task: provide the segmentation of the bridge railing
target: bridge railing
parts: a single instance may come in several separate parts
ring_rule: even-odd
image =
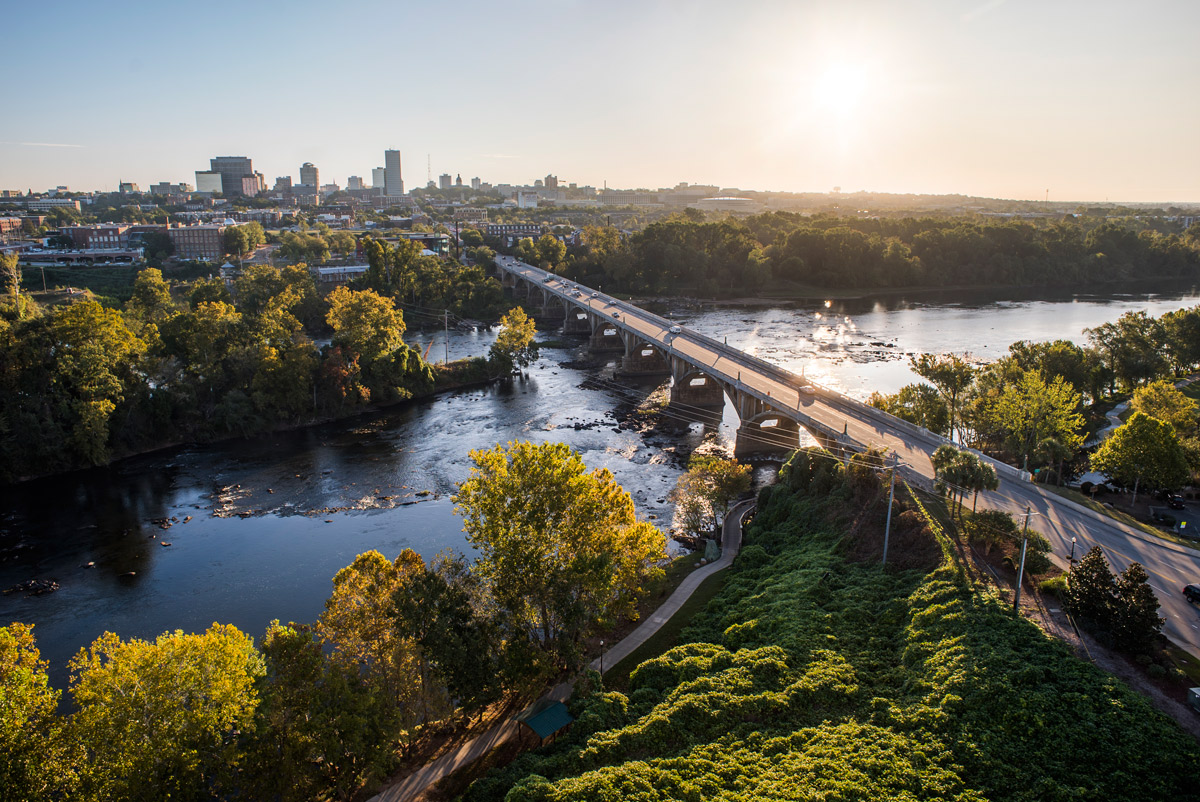
[[[983,462],[993,467],[999,476],[1005,476],[1016,481],[1028,482],[1032,478],[1029,473],[989,456],[974,448],[964,448],[948,438],[800,376],[786,369],[687,327],[680,327],[690,339],[798,390],[806,386],[828,403],[841,407],[844,411],[896,430],[901,430],[932,443],[946,443],[972,453]],[[626,315],[633,315],[667,330],[678,323],[624,301],[605,295],[606,302],[623,310]],[[571,302],[569,293],[546,287]],[[540,274],[551,275],[546,271],[520,263]]]

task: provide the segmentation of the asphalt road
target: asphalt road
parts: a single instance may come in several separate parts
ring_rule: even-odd
[[[821,387],[802,392],[803,378],[685,328],[680,334],[670,334],[671,322],[634,306],[508,257],[497,256],[498,264],[573,304],[588,309],[712,374],[764,400],[781,413],[791,413],[803,423],[810,421],[833,432],[845,432],[846,439],[863,446],[883,446],[897,453],[902,471],[929,487],[934,472],[928,456],[946,440],[873,410]],[[978,507],[1000,509],[1022,517],[1027,507],[1031,510],[1030,528],[1042,533],[1050,541],[1056,562],[1066,566],[1074,537],[1076,558],[1095,545],[1101,546],[1115,572],[1135,561],[1144,565],[1162,607],[1164,634],[1196,656],[1200,656],[1200,607],[1187,602],[1181,591],[1185,584],[1200,583],[1200,551],[1162,540],[1062,498],[1014,475],[1014,469],[991,460],[1002,480],[998,491],[979,494]],[[570,295],[577,286],[581,298]]]

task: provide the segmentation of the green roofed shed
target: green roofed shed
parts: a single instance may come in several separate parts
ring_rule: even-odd
[[[529,708],[516,716],[515,720],[525,725],[543,741],[551,737],[573,722],[573,717],[569,714],[565,703],[544,699]]]

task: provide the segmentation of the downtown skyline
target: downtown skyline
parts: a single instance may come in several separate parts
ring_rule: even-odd
[[[1190,40],[1200,9],[1185,2],[1053,4],[984,0],[976,3],[752,3],[738,8],[716,3],[463,3],[448,12],[429,3],[351,3],[336,14],[321,4],[168,6],[124,1],[102,7],[69,1],[51,24],[28,6],[9,10],[10,60],[24,79],[0,90],[10,113],[0,123],[0,188],[41,191],[63,183],[77,190],[116,190],[118,182],[190,181],[215,155],[248,155],[269,184],[312,161],[326,182],[369,177],[389,147],[403,152],[405,186],[411,190],[442,173],[522,185],[550,172],[579,185],[657,188],[687,182],[770,191],[956,194],[1034,200],[1158,202],[1200,201],[1200,158],[1192,143],[1200,121],[1190,82],[1200,61]],[[227,36],[231,18],[248,38]]]

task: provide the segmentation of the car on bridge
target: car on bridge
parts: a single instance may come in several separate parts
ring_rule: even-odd
[[[1192,602],[1200,602],[1200,585],[1190,584],[1184,587],[1182,592],[1187,601]]]
[[[682,333],[682,329],[679,325],[674,325],[669,328],[669,333],[675,335]]]
[[[610,313],[612,317],[618,319],[620,318],[620,314],[618,311],[614,311]]]

